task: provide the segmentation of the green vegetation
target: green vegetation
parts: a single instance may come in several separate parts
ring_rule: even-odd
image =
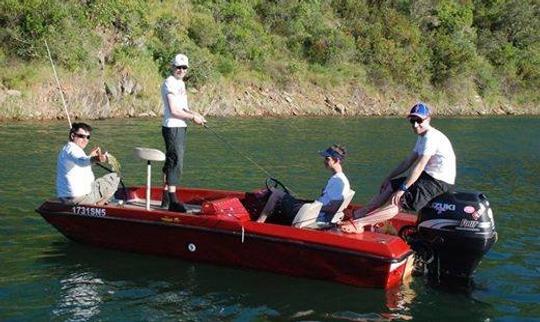
[[[211,114],[262,114],[284,112],[268,107],[265,92],[288,93],[300,107],[296,113],[318,113],[325,109],[308,109],[297,97],[324,92],[333,97],[352,114],[374,114],[365,102],[371,100],[389,114],[397,113],[396,104],[402,106],[418,99],[426,100],[447,113],[538,113],[540,78],[540,8],[535,0],[379,0],[272,0],[211,1],[73,0],[2,0],[0,7],[0,118],[49,117],[61,116],[61,110],[44,43],[48,41],[72,112],[81,117],[106,117],[160,113],[159,86],[168,69],[169,60],[180,51],[190,56],[189,84],[199,108]],[[240,109],[231,102],[238,99],[245,105],[259,102],[261,106]],[[244,96],[227,100],[225,93]],[[356,102],[361,97],[364,103]]]

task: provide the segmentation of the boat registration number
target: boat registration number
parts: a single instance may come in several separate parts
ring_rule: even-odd
[[[73,213],[79,215],[93,216],[98,217],[102,217],[106,216],[106,209],[102,208],[95,208],[79,206],[75,206],[77,207],[72,207]]]

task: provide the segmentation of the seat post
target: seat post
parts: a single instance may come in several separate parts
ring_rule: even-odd
[[[151,161],[165,161],[165,154],[159,150],[154,149],[137,147],[134,152],[137,157],[147,161],[147,171],[146,190],[146,194],[145,207],[147,211],[151,210],[150,208],[151,194]]]
[[[147,173],[146,192],[146,210],[150,210],[151,189],[151,162],[149,159],[147,162]]]

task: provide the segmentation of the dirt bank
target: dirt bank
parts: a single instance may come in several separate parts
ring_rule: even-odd
[[[403,115],[409,106],[420,99],[411,93],[385,92],[379,89],[366,89],[353,84],[330,88],[326,88],[312,84],[277,86],[249,83],[245,84],[215,84],[196,89],[189,89],[190,107],[205,115],[225,117],[240,116],[258,117],[265,116],[302,116],[331,115],[354,116],[384,116]],[[158,88],[152,91],[146,90],[146,94],[135,90],[137,84],[128,86],[124,84],[115,86],[115,91],[105,90],[98,83],[94,84],[82,79],[72,78],[62,87],[71,117],[81,119],[140,117],[154,117],[162,114],[162,110]],[[59,93],[54,83],[50,81],[27,92],[21,92],[16,90],[0,89],[0,120],[42,120],[64,118],[65,114]],[[478,94],[471,97],[464,97],[452,102],[445,99],[424,99],[434,110],[436,114],[448,116],[457,115],[540,115],[539,107],[532,104],[524,104],[517,106],[507,103],[487,104]]]

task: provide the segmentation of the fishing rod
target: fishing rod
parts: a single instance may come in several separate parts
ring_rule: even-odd
[[[48,55],[49,60],[51,64],[55,78],[57,86],[59,90],[65,113],[71,130],[72,127],[72,123],[68,112],[67,106],[61,86],[59,80],[54,63],[52,59],[51,53],[48,44],[46,40],[44,40]]]
[[[235,147],[217,133],[214,129],[209,127],[205,124],[204,123],[204,128],[208,129],[209,130],[218,138],[228,146],[236,152],[243,156],[245,158],[252,163],[270,177],[273,177],[269,172],[251,158],[240,151],[234,148]]]
[[[62,101],[64,109],[65,114],[66,114],[69,125],[70,131],[72,128],[72,123],[69,115],[67,106],[61,86],[52,57],[46,38],[44,41],[47,51],[49,60],[51,64],[56,82]],[[105,167],[98,163],[98,165],[99,165],[110,172],[114,172]]]
[[[252,163],[261,170],[268,176],[272,178],[274,177],[265,169],[251,158],[243,153],[237,149],[231,144],[221,136],[212,128],[209,127],[206,123],[203,123],[203,127],[211,132],[220,140],[223,142],[233,150]],[[186,112],[192,114],[192,112],[186,109],[182,109]],[[206,114],[210,111],[206,111],[208,112],[204,114]]]
[[[224,138],[216,132],[213,128],[210,127],[205,123],[204,122],[203,127],[211,132],[220,140],[224,143],[230,148],[236,152],[256,166],[258,168],[264,172],[268,177],[273,178],[274,178],[274,176],[268,172],[265,168],[260,165],[251,158],[237,149],[230,143]],[[286,187],[290,192],[294,193],[294,191],[288,187]]]
[[[52,57],[48,44],[46,40],[44,40],[47,51],[48,57],[51,64],[58,89],[60,93],[61,98],[63,105],[64,111],[66,115],[69,125],[70,131],[72,128],[72,123],[69,115],[67,106],[61,86],[55,66]],[[120,183],[124,191],[124,200],[127,204],[127,189],[121,177],[120,178]],[[111,168],[109,168],[98,162],[95,164],[97,165],[110,173],[116,172]]]
[[[116,172],[111,168],[107,167],[102,164],[98,162],[99,163],[94,163],[98,166],[110,173]]]

